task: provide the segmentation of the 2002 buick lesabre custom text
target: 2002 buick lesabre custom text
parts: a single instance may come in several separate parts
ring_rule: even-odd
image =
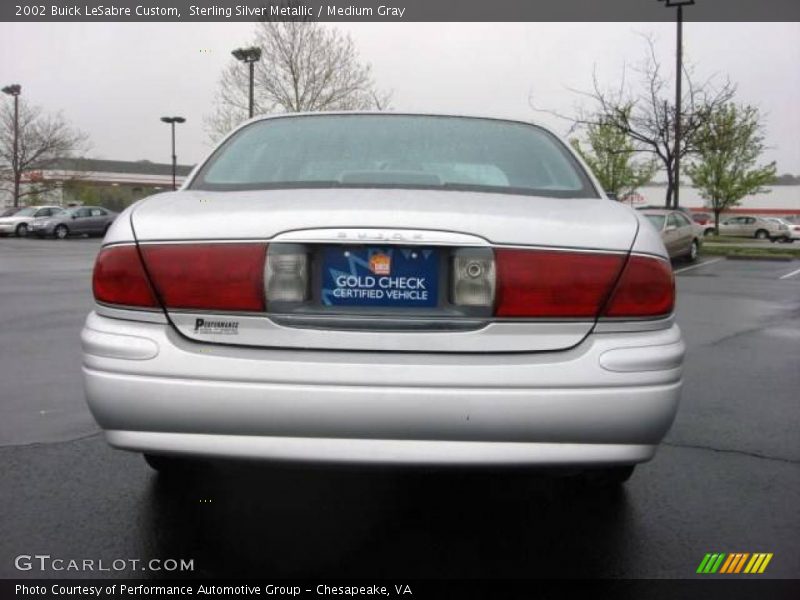
[[[180,464],[174,457],[193,455],[315,461],[432,464],[577,466],[591,468],[592,478],[614,483],[628,478],[634,464],[649,460],[674,419],[680,392],[684,345],[673,315],[675,281],[659,234],[638,213],[608,199],[578,157],[550,131],[527,123],[485,118],[384,113],[319,113],[253,119],[230,134],[190,176],[181,190],[144,199],[128,209],[113,223],[97,258],[93,278],[95,306],[82,331],[83,367],[88,405],[112,446],[141,452],[159,470]]]

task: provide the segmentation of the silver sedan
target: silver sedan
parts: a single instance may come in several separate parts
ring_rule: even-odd
[[[683,212],[663,209],[658,210],[651,209],[643,211],[643,213],[660,234],[670,257],[674,259],[683,259],[693,263],[698,257],[704,227],[693,222]]]
[[[153,467],[167,471],[196,456],[241,457],[267,460],[395,464],[540,465],[588,468],[591,480],[617,484],[629,477],[635,464],[651,459],[677,413],[685,348],[674,318],[674,282],[668,256],[658,233],[637,212],[606,198],[594,177],[567,144],[546,129],[524,122],[483,118],[386,113],[316,113],[252,119],[233,132],[194,170],[181,190],[144,199],[126,210],[109,230],[93,270],[94,307],[81,334],[87,403],[111,446],[143,453]]]
[[[49,216],[34,219],[29,226],[29,232],[40,237],[50,236],[59,239],[64,239],[72,235],[104,235],[118,214],[103,207],[91,206],[83,206],[70,208],[56,212]]]

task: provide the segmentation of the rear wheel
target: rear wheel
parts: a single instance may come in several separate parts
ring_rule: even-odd
[[[689,252],[686,256],[686,260],[689,262],[694,262],[697,260],[699,251],[699,245],[696,239],[692,241]]]
[[[170,475],[177,475],[184,474],[187,469],[187,461],[178,457],[156,454],[144,453],[143,455],[145,460],[150,467],[161,474]]]
[[[17,237],[26,237],[28,232],[28,228],[27,224],[23,223],[19,225],[18,225],[15,231]]]
[[[585,470],[581,475],[582,482],[593,488],[612,488],[620,486],[626,482],[632,475],[636,465],[619,466]]]
[[[756,231],[755,236],[756,239],[763,240],[768,238],[769,234],[767,230],[759,229],[761,230]]]
[[[54,237],[57,239],[65,239],[68,235],[68,228],[64,225],[58,225],[54,230]]]

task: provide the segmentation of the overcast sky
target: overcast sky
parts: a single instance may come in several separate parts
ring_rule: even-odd
[[[21,83],[25,99],[51,111],[61,111],[71,122],[91,135],[91,156],[98,158],[170,162],[168,127],[158,121],[161,115],[183,115],[188,121],[178,129],[178,162],[194,164],[210,151],[202,117],[210,112],[218,77],[234,48],[250,41],[255,23],[90,23],[1,23],[0,32],[0,84]],[[674,48],[674,23],[398,24],[350,23],[334,25],[351,34],[364,60],[371,62],[378,85],[394,91],[393,106],[396,110],[427,110],[488,114],[538,120],[564,132],[567,125],[530,109],[529,96],[540,106],[569,112],[579,99],[566,88],[588,88],[594,64],[602,82],[614,83],[624,65],[641,61],[645,47],[640,33],[654,34],[659,56],[673,78]],[[695,64],[699,79],[718,73],[721,81],[726,75],[739,85],[738,101],[758,105],[767,118],[768,160],[778,160],[778,173],[800,171],[800,23],[687,23],[684,30],[686,58]]]

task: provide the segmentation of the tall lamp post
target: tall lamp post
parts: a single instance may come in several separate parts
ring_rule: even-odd
[[[176,162],[175,137],[175,124],[185,123],[186,119],[179,116],[175,116],[173,117],[162,117],[161,121],[171,125],[172,151],[172,184],[173,190],[177,190],[176,183]]]
[[[696,0],[657,0],[660,2],[665,2],[667,7],[676,7],[677,11],[676,70],[676,100],[675,131],[674,135],[675,139],[674,157],[674,195],[673,204],[676,210],[679,206],[680,174],[680,160],[681,126],[682,109],[681,105],[682,99],[682,66],[683,24],[683,6],[694,5]]]
[[[19,133],[19,116],[18,99],[21,92],[21,85],[17,84],[12,84],[2,88],[2,92],[14,98],[14,119],[12,169],[14,178],[13,191],[13,204],[16,208],[19,204],[19,189],[20,185],[18,141]]]
[[[260,60],[261,56],[261,48],[253,46],[255,47],[239,48],[232,51],[232,55],[238,60],[243,62],[249,65],[249,117],[252,118],[254,114],[254,64]]]

